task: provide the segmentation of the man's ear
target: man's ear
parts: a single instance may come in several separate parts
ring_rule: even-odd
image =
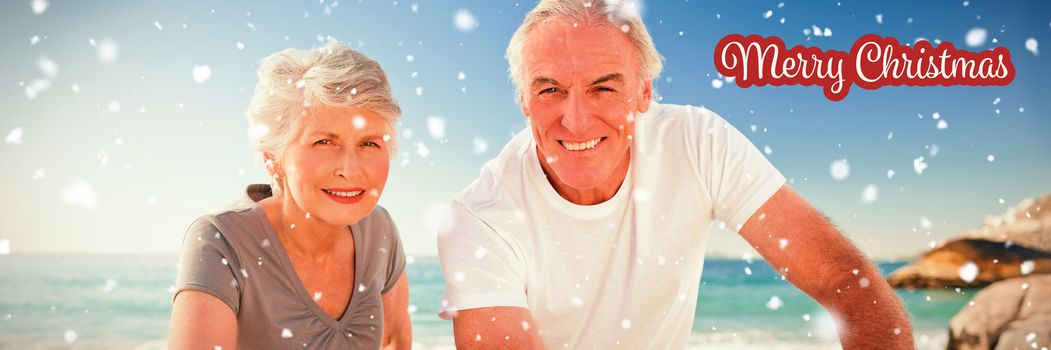
[[[637,109],[640,113],[644,113],[648,111],[652,97],[652,80],[648,80],[643,83],[642,90],[642,98],[638,102]]]
[[[524,116],[528,118],[530,116],[530,112],[527,103],[525,95],[525,93],[521,92],[519,94],[519,103],[521,111],[523,115]]]

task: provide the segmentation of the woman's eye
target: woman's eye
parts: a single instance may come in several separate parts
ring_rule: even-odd
[[[322,139],[317,141],[313,144],[318,145],[328,145],[333,144],[332,140],[328,139]]]
[[[363,141],[361,145],[365,147],[371,147],[380,148],[380,145],[377,143],[373,141]]]

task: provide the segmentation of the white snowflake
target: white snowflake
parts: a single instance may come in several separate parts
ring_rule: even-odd
[[[488,148],[488,144],[486,140],[478,137],[472,138],[473,148],[473,154],[482,154],[486,152]]]
[[[37,66],[40,71],[44,73],[47,77],[52,78],[58,75],[59,70],[58,66],[54,61],[49,58],[45,56],[42,56],[37,59]]]
[[[428,116],[427,119],[427,127],[430,134],[434,139],[440,140],[445,137],[445,130],[446,122],[444,118],[435,116]]]
[[[74,343],[77,339],[77,333],[73,330],[66,330],[63,335],[64,339],[67,343]]]
[[[913,160],[913,166],[914,170],[918,175],[922,175],[923,171],[927,169],[928,168],[928,164],[924,162],[924,157],[922,156]]]
[[[965,282],[970,283],[974,281],[979,272],[978,266],[974,262],[968,261],[958,270],[959,277]]]
[[[352,119],[352,126],[356,129],[363,129],[367,126],[367,122],[365,118],[363,116],[359,115],[355,115]]]
[[[862,193],[861,198],[862,203],[872,203],[877,200],[878,192],[878,188],[874,184],[870,184],[865,187]]]
[[[9,132],[5,140],[6,144],[18,145],[22,145],[23,131],[22,127],[17,127]]]
[[[830,168],[830,173],[833,179],[837,181],[843,181],[848,177],[850,172],[850,168],[848,163],[846,159],[841,159],[835,161],[831,163]]]
[[[784,305],[780,298],[776,296],[772,296],[768,301],[766,304],[766,307],[771,310],[777,310]]]
[[[195,65],[192,70],[192,76],[195,82],[199,83],[203,83],[208,80],[209,80],[212,74],[212,71],[208,65]]]
[[[94,188],[90,184],[83,180],[79,179],[75,179],[64,187],[61,193],[62,202],[68,205],[77,206],[89,209],[95,208],[97,202]]]
[[[49,2],[46,0],[32,0],[30,4],[32,11],[35,15],[41,15],[47,10],[49,6]],[[75,334],[74,337],[75,339]]]
[[[110,39],[103,39],[97,43],[97,54],[101,62],[105,64],[113,64],[118,59],[119,55],[119,50],[118,46],[116,42]],[[95,42],[92,38],[91,42],[94,43]],[[94,46],[96,44],[91,44]]]
[[[457,30],[461,32],[467,33],[472,31],[478,27],[479,25],[476,19],[472,13],[465,9],[460,9],[455,13],[454,18],[454,24]]]
[[[1025,42],[1025,48],[1034,55],[1038,55],[1039,54],[1038,45],[1038,41],[1034,38],[1028,38]]]
[[[112,292],[118,285],[117,281],[111,278],[107,279],[101,289],[103,292],[108,293]]]
[[[967,46],[972,47],[978,47],[984,45],[986,41],[988,34],[987,30],[983,28],[979,27],[974,27],[967,32],[965,38],[965,42]]]
[[[1022,275],[1027,275],[1033,272],[1035,268],[1035,262],[1032,260],[1027,260],[1020,264],[1020,271]]]
[[[430,151],[428,147],[422,142],[417,142],[417,148],[416,152],[419,157],[421,158],[425,158],[429,156],[430,155]]]

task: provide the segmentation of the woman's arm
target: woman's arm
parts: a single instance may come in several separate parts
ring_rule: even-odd
[[[185,290],[176,295],[174,302],[168,341],[168,349],[172,350],[193,349],[214,349],[231,350],[236,349],[237,331],[237,322],[235,314],[228,305],[213,295],[194,290]]]
[[[411,320],[408,313],[408,307],[409,285],[406,270],[402,272],[401,276],[392,289],[382,296],[382,300],[384,311],[384,321],[382,347],[383,350],[392,349],[411,349],[412,341],[412,337]]]

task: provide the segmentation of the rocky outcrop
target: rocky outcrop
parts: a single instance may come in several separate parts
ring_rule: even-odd
[[[915,262],[899,269],[890,275],[888,282],[894,287],[909,288],[981,287],[1000,280],[1030,274],[1051,273],[1051,193],[1043,196],[1024,200],[1001,215],[986,217],[985,222],[980,228],[963,233],[926,253]]]
[[[898,288],[947,288],[960,287],[969,288],[982,287],[1003,279],[1030,274],[1051,273],[1051,253],[1041,251],[1017,245],[978,239],[958,239],[946,243],[924,254],[919,260],[892,273],[888,279],[891,286]]]
[[[982,290],[951,320],[949,330],[950,336],[948,350],[985,350],[1036,349],[1047,348],[1051,342],[1051,275],[1044,274],[1009,279],[995,283]]]
[[[985,218],[983,226],[977,229],[960,234],[957,238],[967,238],[982,239],[997,242],[1010,242],[1014,245],[1019,245],[1051,253],[1051,193],[1039,197],[1025,199],[1015,206],[1007,209],[1004,214],[994,216],[990,215]]]

